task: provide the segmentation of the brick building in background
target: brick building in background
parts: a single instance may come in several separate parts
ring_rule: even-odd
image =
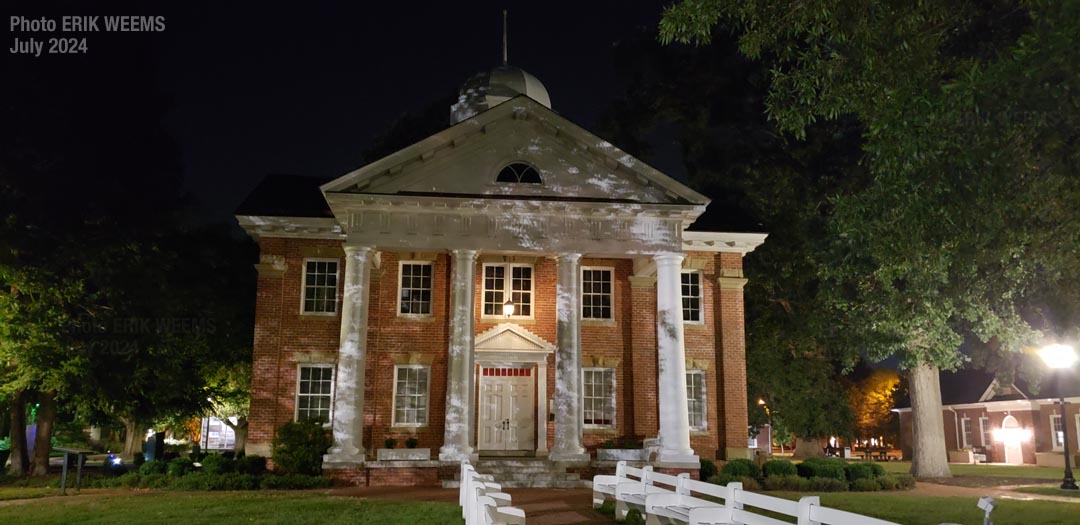
[[[710,200],[554,113],[542,83],[520,69],[503,66],[469,79],[452,109],[450,128],[323,185],[303,177],[269,176],[238,210],[238,220],[260,246],[251,409],[248,452],[268,455],[275,428],[288,421],[309,416],[326,419],[335,439],[324,466],[333,476],[362,483],[427,483],[454,461],[480,456],[548,459],[561,465],[587,465],[595,448],[609,441],[659,439],[647,459],[659,467],[696,469],[699,457],[748,457],[742,257],[764,241],[765,234],[692,231]],[[386,461],[403,453],[376,453],[387,438],[416,439],[419,458],[407,463]]]

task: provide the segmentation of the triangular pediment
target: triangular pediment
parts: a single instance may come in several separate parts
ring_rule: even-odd
[[[542,352],[549,353],[554,351],[555,346],[528,330],[518,325],[511,323],[502,323],[477,336],[474,342],[475,349],[479,352]]]
[[[603,140],[527,97],[519,96],[327,184],[322,187],[324,193],[340,193],[541,200],[558,200],[697,205],[708,204],[707,198]],[[512,163],[525,163],[538,169],[542,184],[496,182],[499,170]]]

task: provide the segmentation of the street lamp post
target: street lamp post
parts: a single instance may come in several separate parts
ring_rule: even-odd
[[[1067,407],[1061,382],[1061,372],[1058,373],[1058,386],[1060,402],[1060,417],[1062,428],[1062,433],[1065,463],[1065,472],[1060,488],[1066,490],[1078,490],[1072,471],[1068,425],[1066,417]],[[1077,361],[1077,354],[1071,346],[1060,344],[1053,344],[1040,349],[1039,355],[1050,368],[1063,371],[1074,366]],[[1051,432],[1055,431],[1051,428]]]

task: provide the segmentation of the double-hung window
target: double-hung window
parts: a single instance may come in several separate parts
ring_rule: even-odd
[[[499,263],[497,264],[484,264],[483,309],[483,317],[504,317],[504,305],[508,300],[515,306],[510,318],[533,318],[533,267],[527,264],[511,263]]]
[[[337,311],[337,300],[339,263],[337,259],[304,259],[303,278],[302,313],[316,315],[335,315]]]
[[[583,412],[584,418],[583,422],[586,427],[610,427],[615,425],[615,370],[610,368],[584,368],[583,373]]]
[[[1064,445],[1063,422],[1060,414],[1050,414],[1050,421],[1052,449],[1055,450],[1063,450]]]
[[[608,320],[613,319],[613,268],[582,267],[582,289],[581,293],[582,319],[589,319]]]
[[[969,417],[966,416],[960,419],[962,438],[962,448],[967,449],[971,448],[973,444],[972,435],[971,421]]]
[[[991,427],[989,417],[985,416],[980,416],[979,420],[981,437],[983,447],[988,447],[992,446],[992,440]]]
[[[430,367],[423,365],[396,365],[395,370],[393,412],[393,426],[427,426],[428,418],[430,375]]]
[[[705,381],[705,371],[701,370],[690,370],[686,372],[688,412],[690,429],[695,430],[705,430],[707,427],[707,421]]]
[[[399,286],[399,303],[398,314],[405,316],[431,316],[432,288],[432,263],[426,262],[402,261],[399,266],[400,273]]]
[[[296,420],[317,419],[328,423],[331,418],[334,365],[324,364],[317,365],[300,365],[298,372],[298,385],[296,397]]]
[[[681,273],[681,296],[682,300],[683,322],[691,324],[699,324],[703,323],[701,272],[697,271],[685,271]]]

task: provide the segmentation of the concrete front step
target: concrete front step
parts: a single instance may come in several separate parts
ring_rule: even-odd
[[[500,484],[505,488],[583,488],[586,482],[580,479],[580,474],[566,472],[566,467],[541,458],[508,458],[504,459],[486,458],[475,463],[475,467],[478,473],[491,475],[496,483]],[[450,488],[459,487],[459,481],[456,474],[454,481],[447,480],[442,483],[444,487]]]
[[[500,484],[504,489],[527,488],[558,488],[562,489],[591,488],[587,481],[581,480],[564,480],[558,481],[530,480],[528,481],[511,481],[501,482]],[[460,488],[460,482],[455,480],[445,480],[441,482],[443,488]]]

